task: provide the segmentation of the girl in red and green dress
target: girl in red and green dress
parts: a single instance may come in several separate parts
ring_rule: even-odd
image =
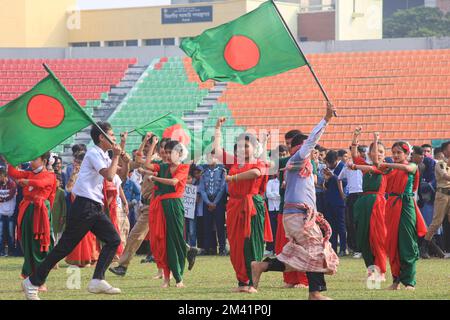
[[[181,162],[187,157],[187,151],[185,147],[177,141],[171,140],[165,144],[165,151],[169,156],[167,158],[167,163],[155,164],[146,164],[147,169],[155,173],[148,178],[155,183],[155,189],[154,196],[150,204],[151,220],[150,227],[153,232],[152,238],[153,242],[152,249],[153,254],[158,267],[163,269],[164,277],[162,288],[166,288],[170,286],[170,272],[176,280],[176,287],[180,288],[184,287],[183,280],[183,276],[187,254],[187,249],[184,237],[184,206],[182,200],[184,194],[190,166]]]
[[[19,185],[23,187],[23,199],[19,206],[18,223],[18,238],[21,244],[24,255],[24,262],[21,275],[24,279],[32,274],[36,268],[45,258],[53,246],[53,240],[51,237],[51,216],[50,211],[53,205],[56,193],[56,179],[55,174],[47,171],[46,166],[51,154],[47,153],[30,162],[32,171],[25,171],[19,170],[10,165],[8,167],[8,175],[16,180]],[[45,291],[44,286],[41,290]]]
[[[388,289],[395,290],[400,289],[400,282],[409,290],[414,290],[416,283],[416,262],[419,258],[418,237],[423,237],[426,233],[426,226],[422,216],[419,210],[413,193],[418,190],[419,181],[419,172],[416,164],[407,162],[408,157],[411,151],[410,145],[405,142],[400,141],[395,143],[392,147],[392,152],[394,163],[390,164],[386,163],[379,164],[381,169],[392,169],[388,176],[387,188],[388,198],[386,208],[386,216],[387,234],[386,245],[393,278],[393,284]]]
[[[358,153],[358,138],[361,131],[361,127],[357,127],[354,133],[351,149],[353,163],[348,166],[354,170],[360,170],[364,173],[363,180],[363,193],[357,200],[354,205],[353,215],[356,226],[356,238],[357,246],[361,251],[365,264],[368,269],[368,277],[378,277],[376,280],[385,281],[386,263],[386,232],[385,218],[387,177],[386,173],[378,169],[378,164],[383,163],[385,156],[385,147],[379,140],[379,134],[374,132],[374,139],[369,148],[369,157],[373,165],[368,164]],[[374,266],[378,268],[374,270]]]
[[[263,185],[267,180],[265,176],[268,165],[263,161],[256,159],[255,153],[258,143],[253,135],[245,133],[238,137],[237,146],[237,157],[228,155],[221,147],[221,127],[226,118],[220,118],[217,122],[214,144],[213,148],[219,159],[223,158],[227,164],[232,164],[227,177],[229,197],[226,210],[227,214],[226,221],[228,238],[230,246],[230,257],[238,282],[237,292],[244,292],[253,293],[258,291],[253,287],[251,268],[252,261],[261,261],[264,253],[264,241],[273,241],[270,226],[270,222],[262,193],[266,189]]]

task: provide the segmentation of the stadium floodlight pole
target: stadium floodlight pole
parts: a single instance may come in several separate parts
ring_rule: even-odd
[[[156,119],[151,121],[140,127],[128,132],[128,134],[135,132],[139,129],[143,127],[145,127],[162,119],[166,117],[172,113],[173,112],[169,112],[160,117]]]
[[[277,6],[274,1],[275,0],[269,0],[272,4],[276,10],[279,17],[283,23],[284,26],[291,38],[295,44],[300,54],[304,60],[309,69],[313,76],[323,95],[325,99],[328,103],[332,103],[331,102],[329,98],[320,81],[314,71],[312,67],[295,38],[288,26],[286,22],[280,12]],[[337,118],[337,114],[335,111],[334,114]]]
[[[104,135],[106,139],[111,145],[115,145],[115,144],[111,139],[103,130],[84,109],[73,96],[65,87],[56,76],[46,63],[43,63],[43,66],[46,71],[58,82],[63,89],[64,91],[69,97],[80,109],[98,130]]]

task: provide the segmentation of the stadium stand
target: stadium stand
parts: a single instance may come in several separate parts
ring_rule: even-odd
[[[5,104],[29,90],[39,81],[48,75],[41,64],[46,63],[68,90],[83,107],[85,107],[87,112],[92,115],[94,108],[100,106],[102,99],[106,99],[111,88],[119,83],[123,77],[128,67],[137,63],[137,59],[24,59],[4,59],[0,61],[0,106]],[[71,137],[52,151],[59,152],[63,152],[63,144],[71,144],[75,138]]]
[[[384,142],[389,146],[397,139],[405,139],[415,146],[432,140],[450,137],[450,49],[433,50],[363,52],[341,52],[325,54],[312,54],[307,56],[334,104],[338,107],[339,116],[328,129],[320,143],[329,148],[348,148],[352,132],[356,124],[362,124],[365,129],[361,139],[367,142],[371,140],[370,132],[379,131]],[[302,67],[277,76],[260,79],[247,86],[230,83],[219,102],[228,106],[237,125],[255,129],[262,127],[279,129],[281,142],[285,132],[297,126],[307,134],[312,129],[323,112],[323,97],[307,67]]]

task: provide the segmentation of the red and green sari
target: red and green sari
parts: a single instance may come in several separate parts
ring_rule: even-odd
[[[186,184],[189,170],[189,165],[185,164],[180,164],[172,174],[168,164],[164,163],[162,165],[154,164],[154,171],[158,173],[158,177],[169,179],[176,179],[180,182],[175,186],[171,186],[156,182],[154,196],[150,204],[150,209],[149,223],[151,240],[150,241],[152,252],[158,267],[163,270],[165,279],[169,279],[171,271],[177,283],[182,281],[187,254],[186,244],[183,236],[184,232],[185,213],[182,198],[184,194]]]
[[[416,282],[416,262],[419,258],[418,237],[423,237],[426,233],[426,225],[416,203],[413,192],[417,191],[419,183],[419,172],[416,167],[415,173],[408,173],[402,170],[395,169],[391,171],[388,176],[387,191],[389,195],[386,206],[386,215],[387,235],[386,244],[388,257],[390,262],[392,275],[394,279],[394,283],[401,283],[407,286],[415,286]]]
[[[353,213],[356,226],[356,238],[357,246],[361,251],[366,267],[377,266],[381,274],[386,273],[386,230],[385,217],[386,201],[385,196],[387,184],[387,176],[373,165],[372,172],[363,174],[363,194],[357,200],[354,205]],[[358,165],[368,165],[363,158],[353,158],[354,163]]]
[[[28,179],[29,183],[28,186],[23,187],[23,199],[19,205],[19,211],[17,224],[18,226],[18,240],[20,241],[24,255],[24,262],[21,275],[25,278],[31,275],[39,264],[45,259],[49,252],[53,247],[53,240],[51,236],[51,211],[56,193],[56,178],[54,174],[44,170],[39,173],[18,170],[11,166],[8,166],[8,175],[16,180],[23,179]]]
[[[264,253],[264,241],[273,241],[268,214],[265,204],[264,199],[261,195],[261,191],[266,189],[261,185],[267,181],[266,176],[262,175],[259,178],[251,180],[244,180],[236,182],[229,182],[228,185],[230,198],[227,204],[227,213],[226,222],[228,238],[230,246],[230,254],[231,262],[235,271],[239,286],[252,286],[251,265],[251,261],[261,261]],[[263,175],[266,168],[264,163],[259,161],[255,164],[246,164],[241,167],[235,163],[231,168],[229,174],[234,175],[239,174],[254,169],[259,169]]]

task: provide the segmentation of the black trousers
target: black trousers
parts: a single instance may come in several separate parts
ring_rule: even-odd
[[[102,206],[98,203],[92,200],[82,197],[77,197],[72,205],[68,214],[66,228],[59,242],[38,267],[35,272],[30,278],[31,283],[36,286],[40,286],[44,284],[49,273],[57,263],[73,251],[73,250],[86,234],[90,231],[97,237],[97,239],[104,243],[94,272],[93,279],[103,280],[107,269],[111,263],[115,255],[117,249],[121,242],[120,237],[110,219],[102,211]]]
[[[357,248],[356,239],[356,229],[355,225],[354,220],[353,208],[356,201],[359,197],[361,193],[352,193],[348,195],[346,202],[346,217],[347,239],[347,244],[350,249],[354,251],[359,252],[359,249]]]
[[[313,292],[320,291],[318,292],[326,291],[327,289],[325,280],[324,273],[314,272],[306,272],[307,278],[308,278],[309,288],[309,292]]]

